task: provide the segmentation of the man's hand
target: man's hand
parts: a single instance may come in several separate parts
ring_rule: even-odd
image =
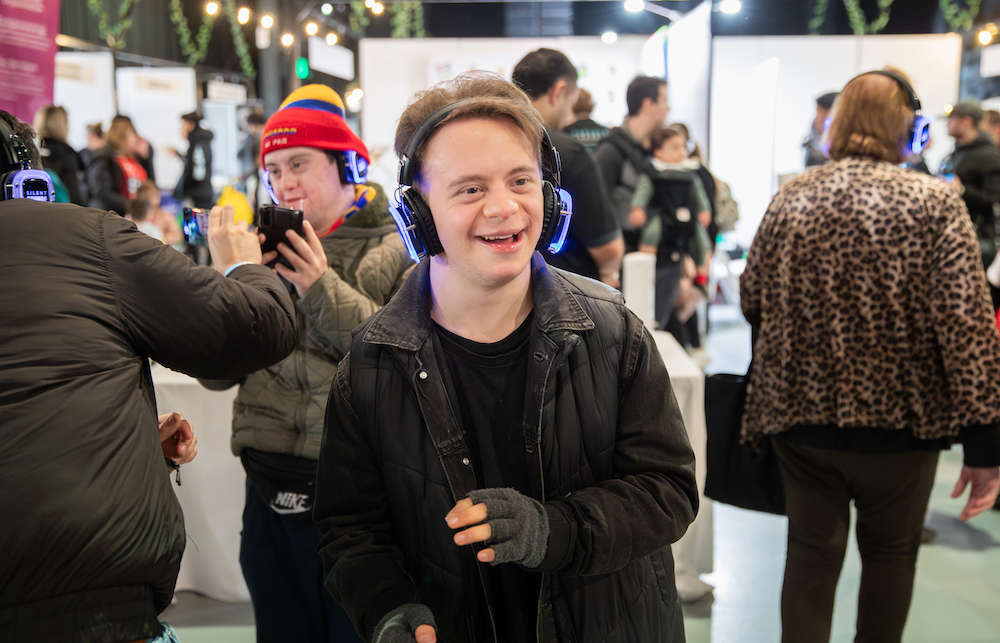
[[[962,494],[967,486],[971,483],[970,497],[960,516],[960,520],[966,521],[993,506],[1000,490],[1000,467],[973,467],[963,466],[960,476],[950,497],[957,498]]]
[[[628,223],[637,229],[641,228],[646,224],[647,216],[645,210],[637,206],[632,206],[628,216]]]
[[[463,530],[454,536],[454,542],[459,546],[485,542],[491,546],[477,553],[477,559],[481,562],[494,564],[515,563],[530,569],[536,568],[543,563],[548,546],[549,526],[546,512],[541,503],[510,488],[489,488],[471,491],[469,498],[459,501],[445,517],[450,528]]]
[[[309,221],[303,221],[304,238],[291,229],[286,232],[287,243],[282,242],[277,245],[278,250],[288,261],[292,265],[291,269],[280,263],[275,265],[275,269],[278,274],[294,285],[300,297],[304,295],[320,278],[328,268],[327,258],[320,241]],[[263,257],[263,263],[269,263],[277,258],[277,251],[272,251]]]
[[[430,609],[424,605],[413,603],[398,607],[381,619],[374,629],[372,639],[373,643],[437,643],[434,616]]]
[[[414,637],[418,643],[436,643],[437,641],[435,628],[431,625],[425,624],[417,627]]]
[[[197,454],[197,440],[190,422],[186,420],[182,414],[176,412],[159,416],[159,432],[162,451],[164,456],[174,461],[179,465],[189,463]]]
[[[461,531],[454,536],[454,542],[461,546],[487,541],[492,535],[491,526],[485,522],[487,515],[487,508],[484,503],[474,504],[472,498],[464,498],[457,503],[445,518],[449,528],[458,529],[471,526],[471,528]],[[477,553],[477,559],[481,562],[489,563],[495,561],[495,551],[491,548],[486,548]]]
[[[261,263],[261,248],[256,235],[248,231],[248,226],[245,221],[235,222],[235,209],[230,205],[212,207],[209,217],[208,243],[214,266],[221,274],[225,274],[226,269],[237,263],[244,262]]]

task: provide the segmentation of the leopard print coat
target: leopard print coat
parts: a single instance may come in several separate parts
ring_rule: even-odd
[[[742,430],[744,443],[756,444],[762,434],[777,434],[797,425],[856,427],[908,430],[921,439],[957,436],[961,427],[1000,423],[1000,347],[975,233],[966,207],[956,192],[935,178],[873,159],[847,158],[810,171],[784,186],[769,205],[753,243],[741,281],[741,305],[746,318],[759,329]]]

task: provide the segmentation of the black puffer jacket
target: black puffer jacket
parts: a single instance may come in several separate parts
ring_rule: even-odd
[[[0,641],[122,643],[159,634],[157,615],[170,603],[185,542],[183,518],[170,484],[159,441],[155,400],[147,358],[196,377],[235,378],[277,362],[291,351],[295,341],[294,312],[288,293],[271,270],[252,264],[235,269],[227,280],[213,269],[197,267],[182,254],[138,231],[134,225],[111,213],[65,204],[46,204],[20,199],[0,202],[0,275],[0,426],[4,441],[0,456]]]
[[[1000,239],[1000,223],[997,219],[996,209],[1000,204],[1000,153],[986,134],[981,134],[978,138],[966,145],[958,145],[952,155],[941,165],[946,168],[950,167],[961,182],[963,187],[962,197],[966,204],[980,243],[982,257],[985,267],[989,265],[997,252]]]
[[[189,146],[184,158],[184,164],[183,173],[177,196],[182,199],[186,197],[192,199],[195,207],[204,208],[210,208],[215,204],[214,191],[212,184],[212,166],[213,160],[211,143],[213,139],[213,133],[200,127],[197,127],[188,134]]]
[[[536,252],[532,266],[534,309],[523,428],[534,498],[543,500],[551,528],[548,556],[538,571],[543,574],[537,625],[539,643],[651,643],[683,640],[683,621],[674,586],[670,544],[681,537],[694,517],[698,503],[693,456],[667,373],[651,337],[615,291],[593,281],[549,268]],[[349,356],[341,363],[331,394],[317,480],[316,520],[324,534],[319,547],[327,572],[326,584],[367,641],[381,617],[404,603],[424,603],[435,613],[440,640],[455,643],[472,640],[466,600],[481,580],[471,548],[455,546],[443,516],[476,485],[468,448],[449,399],[441,350],[431,330],[428,265],[420,263],[393,299],[357,331]]]

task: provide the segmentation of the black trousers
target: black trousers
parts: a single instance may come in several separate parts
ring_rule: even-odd
[[[346,613],[325,588],[323,581],[323,565],[316,548],[322,534],[312,521],[312,511],[283,515],[275,512],[260,498],[248,480],[241,543],[240,562],[253,602],[258,643],[363,643]]]
[[[895,643],[901,640],[911,599],[920,536],[940,453],[932,451],[915,451],[899,453],[861,453],[814,448],[780,438],[773,441],[785,487],[788,519],[788,548],[781,602],[782,643],[823,643],[829,641],[836,588],[847,545],[850,518],[849,507],[853,499],[857,512],[857,539],[862,562],[862,573],[858,602],[857,643]]]

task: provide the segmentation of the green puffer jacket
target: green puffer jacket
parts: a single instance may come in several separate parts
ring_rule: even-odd
[[[268,368],[252,373],[243,380],[234,403],[232,450],[238,456],[245,448],[318,460],[329,390],[339,362],[349,350],[352,330],[383,306],[402,284],[413,265],[400,239],[388,209],[388,199],[379,185],[371,184],[378,195],[362,210],[349,218],[336,230],[320,239],[330,267],[317,283],[302,297],[293,292],[298,333],[297,346],[287,358]],[[238,382],[201,381],[207,388],[218,390],[230,387]]]

